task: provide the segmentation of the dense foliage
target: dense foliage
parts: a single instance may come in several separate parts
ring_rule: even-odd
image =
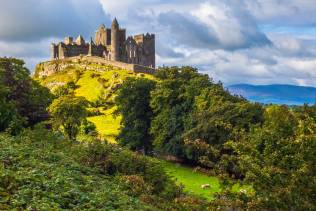
[[[46,107],[51,103],[52,96],[47,88],[43,87],[37,82],[31,79],[29,70],[24,67],[24,61],[12,58],[0,58],[0,131],[8,130],[15,135],[23,126],[30,126],[47,118],[48,117]]]
[[[152,122],[151,131],[153,138],[153,143],[156,149],[161,152],[171,154],[181,158],[185,157],[183,135],[189,121],[190,115],[194,109],[193,104],[195,96],[199,95],[202,90],[207,87],[212,86],[212,84],[207,75],[200,75],[197,70],[189,67],[183,67],[181,68],[175,67],[165,68],[158,70],[157,77],[161,81],[157,84],[157,88],[151,93],[151,106],[154,112],[154,117]]]
[[[245,177],[245,182],[252,183],[255,190],[255,197],[244,200],[250,208],[257,208],[273,210],[315,210],[316,206],[315,202],[316,194],[316,124],[314,115],[310,116],[314,112],[310,113],[297,113],[290,110],[285,106],[278,106],[274,105],[266,108],[264,116],[265,121],[262,127],[255,127],[248,133],[240,133],[237,140],[231,141],[228,145],[232,147],[236,153],[238,163]],[[315,111],[316,107],[314,106],[309,109]]]
[[[89,103],[82,97],[76,97],[73,95],[64,95],[54,100],[50,106],[49,109],[52,119],[53,124],[57,129],[61,128],[68,136],[69,140],[75,140],[77,136],[80,131],[80,126],[85,122],[88,115],[87,107]]]
[[[96,141],[88,144],[71,142],[57,133],[53,133],[39,126],[32,130],[27,130],[15,138],[4,134],[0,134],[0,210],[7,210],[50,210],[54,209],[59,210],[153,210],[189,210],[193,207],[197,207],[204,203],[196,203],[198,199],[190,199],[184,196],[181,191],[166,174],[158,161],[117,147]]]
[[[149,150],[152,150],[151,137],[149,133],[151,122],[153,116],[153,112],[150,106],[150,92],[155,88],[155,82],[151,80],[143,78],[138,79],[132,78],[128,78],[124,83],[119,92],[117,97],[115,98],[115,102],[117,106],[117,111],[122,115],[122,119],[121,123],[122,127],[118,136],[120,144],[124,146],[128,146],[131,150],[142,150],[147,155]]]
[[[314,210],[316,206],[314,200],[316,196],[316,177],[315,173],[316,159],[315,131],[316,117],[316,106],[310,106],[306,105],[292,109],[285,106],[265,106],[255,103],[251,103],[240,96],[234,96],[227,92],[220,83],[215,83],[207,76],[198,73],[196,69],[188,67],[164,67],[159,70],[157,74],[158,81],[156,86],[151,92],[147,93],[146,99],[150,98],[150,106],[153,112],[153,117],[150,123],[151,142],[157,152],[168,155],[172,155],[188,163],[200,166],[225,176],[230,176],[241,179],[241,183],[250,184],[253,188],[253,193],[249,193],[245,190],[237,194],[227,193],[219,194],[218,199],[213,201],[213,205],[219,208],[236,207],[247,209],[288,210]],[[130,104],[137,102],[142,100],[133,98],[134,102],[127,98]],[[132,112],[132,109],[126,108],[125,113]],[[232,183],[225,179],[226,185]],[[124,89],[130,89],[127,85]],[[129,90],[124,90],[126,94]]]
[[[172,155],[192,163],[207,167],[214,167],[215,163],[219,161],[222,154],[227,153],[224,149],[224,144],[230,137],[234,129],[242,129],[249,130],[250,125],[261,123],[263,110],[261,106],[257,104],[253,104],[242,98],[230,95],[222,86],[220,83],[215,83],[206,75],[199,74],[196,69],[189,67],[167,67],[159,69],[156,76],[159,81],[155,88],[152,84],[149,89],[143,86],[150,84],[149,80],[139,79],[134,79],[126,81],[118,95],[117,99],[118,110],[123,116],[121,137],[119,137],[120,141],[124,145],[129,145],[146,142],[154,146],[155,150],[163,154]]]

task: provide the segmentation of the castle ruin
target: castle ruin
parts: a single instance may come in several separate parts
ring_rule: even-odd
[[[66,37],[64,41],[57,44],[52,43],[51,48],[52,59],[64,59],[83,55],[86,56],[100,57],[109,61],[140,65],[152,68],[155,68],[155,35],[147,33],[145,36],[144,34],[126,37],[126,29],[121,29],[116,18],[112,22],[111,28],[107,28],[103,25],[101,25],[95,34],[95,39],[91,39],[88,44],[80,34],[76,40],[71,37]]]

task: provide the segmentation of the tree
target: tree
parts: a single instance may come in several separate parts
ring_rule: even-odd
[[[225,149],[224,145],[230,138],[230,137],[235,130],[244,130],[248,131],[253,124],[260,124],[263,120],[263,109],[261,105],[251,103],[241,97],[233,96],[223,88],[221,84],[215,84],[210,87],[203,90],[200,95],[195,98],[194,104],[194,108],[190,115],[189,120],[190,124],[185,132],[184,136],[186,140],[185,145],[185,154],[188,159],[205,167],[213,168],[218,161],[220,160],[222,155],[232,152]]]
[[[153,116],[153,112],[150,106],[150,92],[155,88],[155,82],[151,80],[143,78],[138,79],[132,78],[128,78],[123,84],[115,100],[117,107],[117,112],[122,114],[121,129],[119,136],[118,135],[120,145],[127,146],[133,150],[143,150],[145,155],[152,149],[151,136],[149,133],[151,122]]]
[[[8,95],[9,90],[2,85],[0,85],[0,131],[8,130],[12,133],[14,134],[18,132],[21,129],[22,125],[24,119],[19,115],[15,106],[14,102],[8,102],[6,99],[7,93]]]
[[[66,133],[70,140],[75,140],[80,130],[81,124],[85,121],[88,114],[87,107],[88,103],[84,97],[76,97],[73,95],[66,95],[54,100],[52,104],[49,106],[49,110],[52,117],[52,120],[56,128],[61,128]]]
[[[198,96],[203,89],[213,84],[209,77],[206,75],[199,74],[196,69],[189,67],[173,67],[169,68],[165,67],[157,70],[157,78],[160,79],[156,89],[152,93],[151,106],[154,112],[154,116],[150,132],[153,136],[155,149],[163,152],[169,154],[182,158],[184,157],[184,140],[183,135],[185,131],[189,116],[193,109],[193,103],[196,96]]]
[[[240,168],[245,176],[245,182],[251,184],[255,191],[255,195],[246,201],[250,209],[279,210],[315,210],[316,185],[315,181],[316,175],[316,124],[310,116],[303,119],[298,119],[293,112],[285,106],[280,106],[274,105],[268,107],[264,114],[265,121],[262,127],[257,126],[248,134],[245,133],[241,134],[235,139],[229,143],[236,154]]]
[[[24,67],[24,61],[12,58],[0,58],[0,107],[0,131],[8,129],[15,134],[21,126],[32,126],[40,121],[45,120],[48,116],[46,109],[49,104],[51,103],[52,97],[49,90],[41,85],[36,81],[32,80],[28,69]]]

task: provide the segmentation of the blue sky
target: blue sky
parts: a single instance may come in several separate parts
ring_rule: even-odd
[[[103,23],[109,26],[112,18],[117,17],[122,27],[127,28],[128,34],[136,34],[146,32],[156,33],[157,43],[157,61],[159,65],[191,65],[199,68],[201,72],[209,74],[216,81],[220,80],[226,85],[238,83],[267,84],[273,84],[277,83],[316,86],[316,0],[167,0],[122,0],[118,1],[104,0],[0,0],[0,56],[12,56],[24,59],[28,67],[33,68],[37,62],[49,59],[49,53],[50,43],[58,41],[69,35],[74,36],[82,34],[88,41],[98,26]]]

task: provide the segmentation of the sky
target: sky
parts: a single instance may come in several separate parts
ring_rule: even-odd
[[[0,56],[23,58],[31,71],[38,62],[50,60],[50,43],[62,41],[65,36],[77,37],[80,33],[88,41],[95,31],[102,23],[109,27],[113,18],[117,17],[121,27],[126,28],[129,35],[133,35],[148,32],[156,34],[156,58],[158,66],[187,65],[198,68],[201,73],[209,74],[214,81],[220,81],[227,85],[240,83],[261,84],[288,84],[310,86],[316,86],[316,0],[115,0],[0,0]]]

